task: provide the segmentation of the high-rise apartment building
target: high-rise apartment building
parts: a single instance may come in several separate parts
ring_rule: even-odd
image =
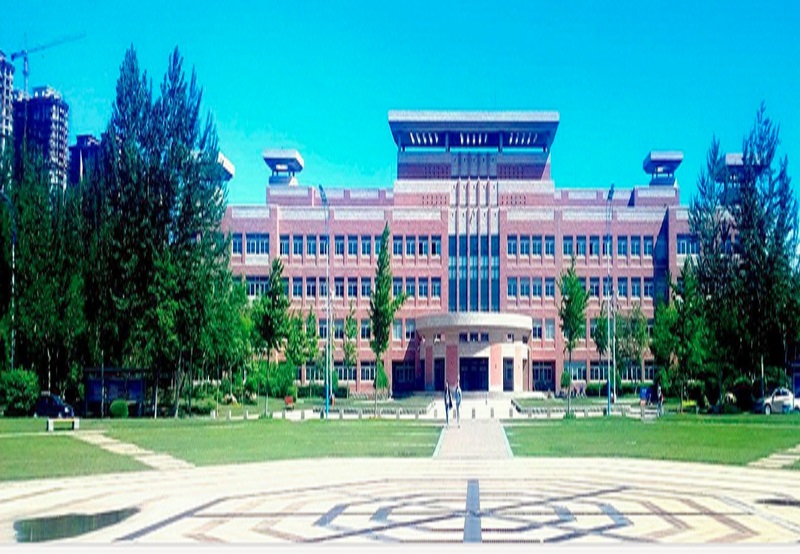
[[[0,50],[0,153],[5,149],[6,142],[10,140],[13,127],[13,87],[14,67],[12,63],[7,60],[4,53]]]
[[[32,97],[20,91],[13,102],[13,132],[15,151],[19,154],[23,149],[23,144],[27,145],[28,152],[36,156],[41,156],[42,161],[49,174],[51,185],[64,188],[67,182],[68,152],[68,105],[62,98],[60,93],[51,87],[37,87]]]
[[[315,311],[321,337],[333,336],[334,364],[340,382],[356,390],[372,391],[376,362],[370,347],[369,298],[375,286],[375,273],[382,232],[388,222],[394,296],[404,292],[407,298],[392,325],[390,346],[383,361],[393,390],[438,390],[459,380],[463,389],[488,391],[559,390],[561,372],[570,370],[576,387],[606,380],[608,363],[600,357],[591,336],[594,326],[607,324],[600,317],[604,302],[623,314],[638,305],[652,325],[656,300],[667,292],[667,275],[678,276],[686,258],[698,252],[689,231],[688,208],[681,205],[675,173],[683,158],[680,152],[649,152],[642,165],[650,183],[616,189],[609,199],[609,188],[557,189],[551,176],[551,150],[560,121],[557,112],[454,112],[390,111],[389,126],[397,151],[397,178],[392,188],[350,189],[327,187],[325,203],[317,188],[299,185],[297,177],[305,164],[297,151],[266,150],[263,157],[271,170],[265,206],[229,206],[222,225],[232,235],[232,271],[245,279],[250,297],[264,291],[273,258],[280,258],[284,266],[284,287],[295,311]],[[589,296],[585,332],[568,362],[558,314],[560,299],[559,278],[574,258],[578,275]],[[343,364],[344,323],[352,303],[358,323],[358,366],[351,368]],[[627,364],[621,371],[622,380],[653,380],[653,357],[647,352],[643,365]],[[307,381],[322,375],[301,373],[300,380]],[[333,301],[329,322],[326,307],[329,293]]]
[[[86,135],[78,135],[75,144],[69,147],[69,160],[68,183],[71,187],[77,185],[94,167],[98,160],[101,143],[99,139],[92,135],[88,134]]]

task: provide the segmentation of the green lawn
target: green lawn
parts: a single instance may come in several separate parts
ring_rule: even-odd
[[[55,434],[30,436],[26,435],[13,436],[9,433],[0,434],[0,481],[75,476],[128,471],[147,470],[148,467],[129,457],[110,453],[94,446],[84,443],[69,436]]]
[[[523,408],[553,408],[566,409],[567,405],[567,400],[558,398],[547,399],[529,398],[516,398],[515,401]],[[607,397],[577,397],[571,399],[571,407],[591,407],[593,406],[602,407],[607,405]],[[625,396],[618,399],[615,405],[639,405],[639,400],[638,396]]]
[[[242,463],[283,459],[337,457],[428,457],[432,455],[440,434],[440,426],[414,422],[371,420],[314,420],[301,423],[277,420],[201,422],[169,421],[159,420],[158,424],[113,426],[108,433],[109,437],[135,444],[150,450],[166,453],[197,465],[208,465]]]
[[[800,417],[790,416],[768,417],[750,414],[733,416],[713,416],[671,415],[646,425],[637,419],[609,418],[522,422],[506,426],[506,431],[514,456],[571,457],[628,457],[741,465],[800,444]]]

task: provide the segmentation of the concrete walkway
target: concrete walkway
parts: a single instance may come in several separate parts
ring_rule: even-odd
[[[770,469],[777,469],[789,467],[800,461],[800,444],[790,449],[783,451],[774,453],[767,457],[755,461],[748,464],[751,467]]]
[[[99,447],[107,451],[117,454],[131,457],[148,466],[158,470],[168,470],[193,468],[194,465],[165,454],[160,454],[147,450],[143,449],[136,445],[115,440],[106,436],[101,432],[79,432],[72,434],[74,438]]]
[[[484,419],[462,420],[460,427],[454,422],[442,429],[440,439],[433,457],[448,459],[473,460],[480,459],[497,459],[512,458],[512,453],[504,429],[498,420]]]

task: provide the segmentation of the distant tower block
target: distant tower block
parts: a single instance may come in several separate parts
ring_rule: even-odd
[[[297,186],[297,181],[294,175],[303,170],[304,165],[304,161],[298,151],[293,149],[265,149],[262,154],[264,161],[272,170],[272,174],[269,179],[269,185]]]
[[[651,175],[650,186],[676,186],[676,180],[674,174],[676,170],[683,160],[683,153],[679,151],[651,151],[644,160],[643,164],[643,168],[645,172]]]

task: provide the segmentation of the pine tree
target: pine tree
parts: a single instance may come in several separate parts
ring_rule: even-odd
[[[389,227],[387,222],[383,231],[376,272],[376,285],[370,300],[370,307],[369,311],[372,336],[370,344],[376,358],[375,399],[375,410],[377,414],[377,397],[379,389],[388,387],[388,380],[385,373],[383,363],[383,356],[388,348],[392,323],[395,315],[405,301],[406,296],[402,292],[397,298],[393,297],[392,284],[393,280],[388,249],[390,241]]]

